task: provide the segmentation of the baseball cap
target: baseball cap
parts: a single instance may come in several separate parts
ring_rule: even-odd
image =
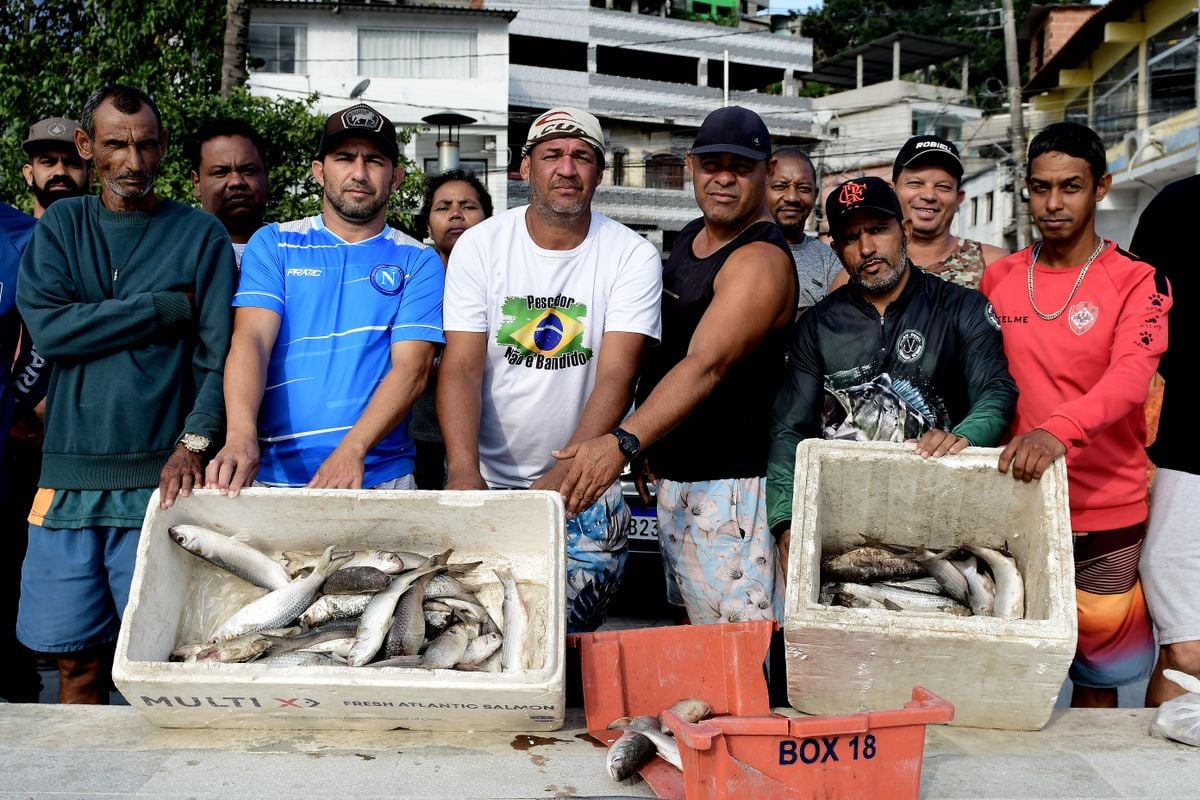
[[[939,165],[943,167],[957,179],[961,179],[964,171],[958,150],[952,142],[934,135],[913,136],[902,146],[895,159],[893,167],[893,182],[897,178],[901,169],[912,166],[917,162]]]
[[[829,194],[826,201],[826,218],[828,222],[830,234],[836,238],[840,233],[846,219],[852,212],[862,209],[869,209],[893,216],[899,221],[903,221],[903,214],[896,194],[885,180],[879,177],[870,176],[857,178],[844,182]]]
[[[394,125],[390,120],[369,105],[361,103],[331,114],[326,121],[317,154],[318,159],[323,158],[332,146],[344,139],[360,137],[373,140],[394,163],[398,161],[399,149]]]
[[[770,137],[767,127],[755,112],[739,106],[728,106],[713,111],[706,117],[697,133],[690,154],[729,153],[760,161],[768,159],[771,153]]]
[[[50,117],[37,122],[29,128],[28,136],[22,143],[22,149],[29,155],[46,146],[54,145],[68,148],[74,152],[75,147],[74,132],[82,128],[76,121],[61,117]]]
[[[576,138],[586,142],[596,149],[603,159],[605,155],[604,135],[599,120],[590,113],[573,107],[557,107],[549,110],[538,117],[529,128],[527,138],[522,150],[522,156],[527,155],[537,143],[562,138]]]

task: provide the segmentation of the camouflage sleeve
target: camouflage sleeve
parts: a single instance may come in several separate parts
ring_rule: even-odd
[[[973,292],[959,312],[959,327],[962,337],[960,363],[966,378],[970,410],[964,419],[952,429],[953,433],[965,437],[975,446],[996,446],[1012,422],[1017,395],[1017,388],[1009,372],[1007,359],[1004,352],[1002,336],[991,305],[981,293]]]
[[[815,315],[808,313],[797,324],[788,355],[788,362],[783,381],[775,398],[766,482],[768,526],[777,535],[790,526],[796,450],[800,440],[819,436],[823,403],[822,360],[816,344],[817,328]]]

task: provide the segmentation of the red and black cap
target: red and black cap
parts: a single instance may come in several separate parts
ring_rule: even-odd
[[[896,194],[887,182],[880,177],[868,176],[846,181],[832,191],[826,199],[826,218],[828,222],[830,235],[838,239],[848,216],[856,211],[866,209],[893,216],[899,221],[903,222],[903,214]]]

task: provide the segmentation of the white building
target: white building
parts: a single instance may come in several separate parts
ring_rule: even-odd
[[[437,112],[454,111],[475,118],[478,122],[461,128],[460,162],[484,178],[498,210],[507,207],[509,52],[508,24],[516,14],[510,11],[476,8],[466,2],[456,4],[372,3],[368,0],[258,0],[251,13],[250,44],[252,66],[249,87],[253,93],[271,97],[301,98],[317,92],[319,113],[327,114],[357,102],[350,94],[368,80],[358,99],[379,109],[399,126],[429,127],[421,119]],[[405,154],[428,172],[437,172],[437,129],[418,134],[404,148]]]

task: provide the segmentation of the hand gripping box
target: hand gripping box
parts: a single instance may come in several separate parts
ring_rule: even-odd
[[[1075,651],[1077,631],[1072,547],[1065,464],[1059,458],[1040,480],[1025,484],[997,471],[999,449],[975,448],[938,459],[917,457],[912,444],[806,440],[798,446],[794,489],[792,533],[785,615],[785,643],[790,703],[800,711],[821,715],[885,710],[903,705],[914,685],[921,685],[954,705],[954,725],[1023,730],[1041,729],[1049,719]],[[1015,620],[824,606],[818,602],[821,557],[862,545],[862,532],[889,543],[938,549],[968,543],[1010,550],[1025,581],[1025,619]]]
[[[564,717],[565,555],[563,506],[557,493],[536,491],[488,492],[359,491],[249,489],[233,500],[208,489],[180,499],[172,509],[159,511],[157,494],[151,499],[141,536],[129,603],[121,624],[113,676],[125,699],[151,722],[166,727],[236,727],[532,731],[560,729]],[[174,647],[202,639],[214,626],[262,591],[183,550],[168,537],[169,526],[192,523],[233,535],[275,556],[284,551],[321,551],[332,543],[346,549],[408,550],[427,555],[454,548],[451,562],[484,562],[463,580],[480,586],[479,598],[502,626],[500,585],[492,568],[511,568],[530,615],[533,669],[518,673],[336,667],[275,667],[261,664],[173,663],[167,660]]]

